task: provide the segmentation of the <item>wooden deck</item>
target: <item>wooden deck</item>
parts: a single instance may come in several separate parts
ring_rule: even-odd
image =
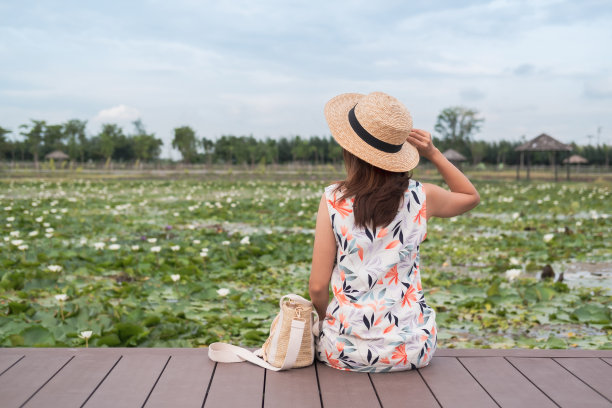
[[[103,348],[99,349],[69,348],[42,349],[30,348],[0,348],[0,407],[166,407],[383,407],[539,407],[612,407],[612,350],[534,350],[438,349],[429,366],[418,370],[379,374],[368,374],[339,371],[320,364],[284,372],[271,372],[248,363],[226,364],[211,362],[207,357],[207,349],[129,348]]]

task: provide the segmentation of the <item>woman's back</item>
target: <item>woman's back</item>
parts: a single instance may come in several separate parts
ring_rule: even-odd
[[[335,368],[347,370],[374,372],[396,371],[422,367],[428,364],[436,348],[436,332],[435,311],[426,304],[421,284],[419,247],[426,235],[426,199],[422,183],[411,179],[396,216],[387,227],[373,229],[357,227],[354,222],[352,199],[338,200],[342,193],[335,191],[336,185],[328,186],[325,190],[328,211],[337,247],[336,262],[330,279],[334,297],[328,306],[320,337],[317,343],[317,358]]]

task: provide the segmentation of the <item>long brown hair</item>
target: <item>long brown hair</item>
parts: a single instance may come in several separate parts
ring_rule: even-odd
[[[344,162],[347,173],[346,179],[340,182],[335,191],[342,193],[338,201],[354,197],[353,207],[354,221],[355,225],[362,228],[369,227],[374,229],[387,226],[391,223],[397,214],[404,193],[407,189],[413,172],[392,172],[381,169],[372,165],[343,149]]]

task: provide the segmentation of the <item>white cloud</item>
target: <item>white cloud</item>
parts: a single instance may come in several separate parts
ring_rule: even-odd
[[[117,106],[102,110],[92,119],[97,122],[115,122],[132,121],[138,119],[140,116],[140,112],[135,108],[134,108],[121,104]]]

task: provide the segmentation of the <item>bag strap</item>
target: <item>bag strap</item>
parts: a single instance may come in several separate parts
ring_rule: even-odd
[[[261,348],[253,352],[243,348],[226,343],[216,342],[209,345],[208,356],[213,361],[225,363],[230,363],[248,361],[267,369],[275,371],[285,370],[291,368],[295,363],[301,346],[305,324],[305,320],[292,320],[291,325],[290,337],[285,358],[281,367],[277,367],[273,366],[261,358],[262,352]]]
[[[291,323],[291,328],[289,341],[286,355],[281,368],[273,366],[261,358],[263,353],[261,348],[252,352],[244,348],[226,343],[216,342],[209,345],[208,354],[209,358],[213,361],[225,363],[231,363],[248,361],[266,369],[277,371],[285,370],[291,368],[295,363],[300,349],[306,322],[302,320],[293,319]],[[312,303],[301,296],[294,294],[289,294],[281,297],[279,304],[282,306],[283,301],[287,298],[303,304],[312,305]],[[320,327],[318,314],[313,307],[314,320],[311,327],[312,333],[318,337]]]
[[[279,371],[281,369],[271,365],[261,358],[259,357],[255,353],[243,348],[226,343],[216,342],[209,345],[208,353],[208,357],[213,361],[225,363],[231,363],[248,361],[267,369],[275,371]]]

